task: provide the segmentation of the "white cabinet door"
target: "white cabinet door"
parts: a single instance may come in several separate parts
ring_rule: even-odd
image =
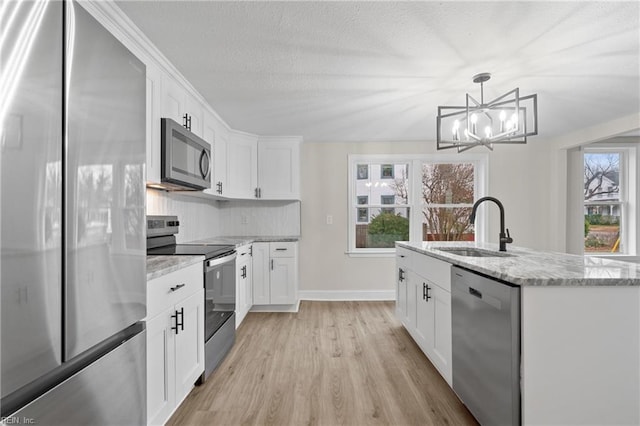
[[[258,142],[258,186],[260,189],[259,198],[266,199],[300,199],[300,138],[261,138]]]
[[[269,243],[259,242],[253,244],[253,256],[252,260],[253,266],[252,289],[253,305],[261,305],[270,304],[270,249]]]
[[[172,412],[175,405],[175,377],[174,370],[175,360],[173,332],[170,328],[170,318],[174,309],[170,308],[148,321],[146,326],[147,346],[147,420],[150,425],[164,424],[165,421]]]
[[[167,74],[164,73],[162,81],[162,118],[170,118],[183,126],[183,117],[185,109],[186,97],[186,93],[184,89],[177,81]]]
[[[193,387],[198,378],[204,370],[204,290],[202,289],[176,306],[175,310],[178,330],[171,330],[175,333],[175,385],[176,401],[182,401]]]
[[[237,248],[236,273],[236,327],[237,329],[252,306],[252,292],[251,285],[252,276],[251,272],[252,268],[252,263],[251,254],[252,250],[251,245],[247,245]]]
[[[227,182],[228,192],[224,195],[236,198],[244,198],[246,199],[255,198],[257,186],[257,137],[239,132],[232,131],[230,139],[227,144]]]
[[[432,354],[431,358],[434,364],[440,371],[448,383],[452,386],[452,355],[451,351],[452,345],[451,312],[451,293],[437,285],[435,285],[430,293],[432,299],[434,310],[434,323],[432,343]]]
[[[407,270],[399,266],[397,267],[396,290],[396,318],[401,321],[405,318],[406,314],[407,304]]]
[[[417,289],[417,285],[419,278],[414,272],[410,270],[407,275],[407,302],[406,315],[403,321],[402,321],[406,328],[412,333],[414,332],[416,324],[416,317],[417,301],[416,297]]]
[[[415,335],[419,345],[428,352],[433,345],[434,323],[434,306],[433,289],[435,285],[419,275],[414,275],[418,280],[417,284],[415,288],[416,292],[415,296],[416,300],[416,312]]]
[[[160,151],[161,147],[161,114],[162,104],[161,100],[162,92],[161,86],[162,78],[162,74],[159,68],[151,63],[147,63],[146,70],[146,170],[146,182],[158,184],[161,182],[161,155]]]
[[[228,191],[227,180],[227,148],[229,135],[229,131],[227,129],[221,128],[215,145],[214,158],[215,169],[213,175],[212,188],[215,188],[215,194],[223,196],[227,196]]]
[[[271,304],[292,304],[296,303],[296,258],[292,257],[286,258],[271,258],[270,285],[270,300]]]
[[[407,301],[407,285],[409,266],[409,259],[405,249],[398,248],[396,251],[396,318],[402,322],[406,319]]]
[[[201,103],[191,95],[187,93],[186,98],[185,109],[183,114],[187,114],[190,120],[190,131],[198,136],[203,137],[204,121],[204,109]]]

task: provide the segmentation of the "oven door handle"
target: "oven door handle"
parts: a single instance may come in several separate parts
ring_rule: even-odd
[[[205,263],[206,267],[206,271],[210,271],[209,270],[225,263],[229,262],[233,260],[237,257],[237,253],[235,251],[231,254],[220,258],[212,259],[209,260]]]

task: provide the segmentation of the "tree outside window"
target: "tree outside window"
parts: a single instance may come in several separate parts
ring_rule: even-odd
[[[474,241],[474,236],[473,226],[468,222],[474,200],[475,176],[474,163],[437,163],[422,163],[421,187],[423,220],[422,229],[422,241],[455,241],[459,240]],[[394,185],[398,197],[407,200],[408,192],[403,180],[396,180]]]

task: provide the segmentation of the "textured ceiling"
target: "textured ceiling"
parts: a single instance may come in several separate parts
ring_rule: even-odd
[[[519,86],[522,95],[538,93],[539,138],[552,138],[640,111],[640,2],[479,2],[340,2],[318,1],[293,2],[117,1],[118,5],[183,74],[232,128],[264,135],[301,135],[309,141],[434,140],[437,105],[462,105],[466,91],[479,98],[479,86],[472,82],[473,74],[491,72],[493,77],[485,86],[485,98],[489,99]]]

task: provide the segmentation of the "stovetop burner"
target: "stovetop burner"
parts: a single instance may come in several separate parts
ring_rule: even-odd
[[[209,259],[223,256],[234,251],[236,246],[230,245],[216,245],[210,244],[206,245],[196,244],[175,244],[161,247],[151,248],[147,250],[147,255],[203,255],[207,259]]]

